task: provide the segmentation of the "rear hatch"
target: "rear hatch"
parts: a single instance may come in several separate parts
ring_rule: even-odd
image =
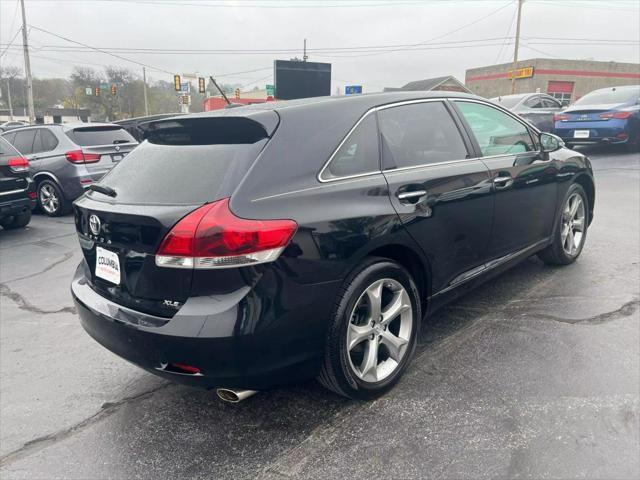
[[[0,203],[5,203],[12,200],[26,198],[29,185],[29,170],[28,163],[24,157],[4,138],[0,137]]]
[[[90,191],[75,203],[75,223],[86,263],[88,281],[92,288],[104,297],[139,311],[163,317],[171,317],[190,295],[193,270],[156,266],[155,254],[166,235],[179,220],[201,206],[230,196],[249,170],[266,144],[277,125],[277,115],[273,112],[263,112],[257,117],[263,117],[264,123],[244,117],[184,117],[178,120],[156,122],[148,134],[148,139],[126,157],[102,179],[98,186],[114,190],[116,197],[95,191]],[[103,263],[117,264],[119,275],[104,275],[102,266],[96,274],[97,258]]]
[[[77,145],[82,153],[83,162],[94,181],[98,181],[107,172],[137,146],[139,142],[119,125],[91,125],[73,128],[64,132],[70,140]]]

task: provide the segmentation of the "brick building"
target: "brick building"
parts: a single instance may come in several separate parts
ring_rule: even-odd
[[[536,58],[519,61],[516,77],[516,93],[532,93],[537,91],[548,93],[566,103],[572,102],[589,92],[601,88],[623,85],[640,84],[640,64],[612,62]],[[466,86],[475,94],[489,98],[511,93],[511,75],[512,63],[474,68],[466,70],[465,81]]]

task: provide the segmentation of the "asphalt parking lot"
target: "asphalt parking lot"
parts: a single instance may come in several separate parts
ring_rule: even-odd
[[[589,151],[596,173],[597,196],[594,220],[581,258],[573,266],[552,269],[533,257],[436,314],[425,325],[416,358],[402,381],[391,393],[372,403],[352,402],[327,392],[315,383],[261,393],[238,405],[224,404],[211,392],[170,384],[123,361],[94,342],[80,327],[69,293],[69,282],[81,255],[70,216],[56,219],[35,215],[27,231],[0,231],[0,472],[2,479],[71,478],[333,478],[639,478],[640,468],[640,155],[606,150]]]

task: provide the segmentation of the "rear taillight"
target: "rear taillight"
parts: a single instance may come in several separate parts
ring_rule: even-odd
[[[198,208],[180,220],[164,238],[156,254],[156,265],[161,267],[206,269],[235,267],[275,261],[288,244],[297,228],[296,222],[289,220],[250,220],[237,217],[230,211],[228,198]]]
[[[98,154],[87,153],[80,150],[75,150],[73,151],[69,151],[65,153],[66,159],[70,162],[76,164],[96,163],[96,162],[100,161],[101,156]]]
[[[626,119],[630,117],[631,116],[631,112],[625,111],[621,111],[617,112],[608,112],[600,114],[599,117],[602,119]]]
[[[8,159],[8,165],[12,171],[17,173],[22,172],[28,171],[29,167],[29,161],[24,157],[13,157]]]
[[[553,118],[554,122],[569,120],[569,116],[565,114],[554,114]]]

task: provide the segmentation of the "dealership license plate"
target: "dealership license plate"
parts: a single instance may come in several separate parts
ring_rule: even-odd
[[[97,246],[96,249],[96,262],[95,275],[114,284],[119,285],[121,280],[119,258],[116,253]]]
[[[112,160],[115,161],[119,161],[123,159],[124,155],[122,154],[118,154],[116,155],[112,155]]]
[[[574,138],[589,138],[590,134],[589,130],[575,130],[574,133]]]

